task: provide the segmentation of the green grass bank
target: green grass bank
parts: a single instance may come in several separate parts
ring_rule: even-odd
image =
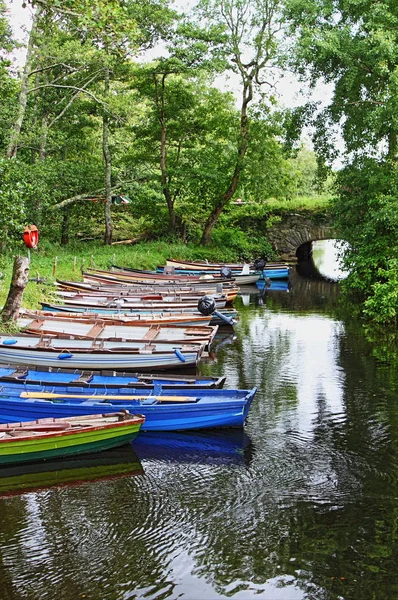
[[[112,264],[142,269],[154,269],[158,265],[164,265],[167,258],[173,257],[187,260],[232,261],[238,261],[238,257],[236,251],[226,248],[210,247],[206,248],[178,243],[157,242],[139,243],[137,246],[126,245],[104,246],[97,243],[87,243],[64,247],[39,243],[39,248],[30,251],[30,279],[42,279],[44,282],[29,281],[24,293],[23,306],[27,308],[40,308],[40,302],[44,300],[54,300],[53,293],[56,289],[53,285],[56,279],[82,281],[81,271],[88,267],[104,269],[109,269]],[[0,307],[4,305],[9,289],[15,255],[27,255],[28,251],[21,241],[21,247],[13,253],[0,255],[0,269],[1,275],[0,286]]]

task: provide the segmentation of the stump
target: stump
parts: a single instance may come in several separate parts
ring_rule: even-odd
[[[24,290],[28,282],[30,266],[29,258],[20,256],[15,258],[11,283],[9,293],[3,309],[0,316],[1,320],[4,322],[15,320],[18,318]]]

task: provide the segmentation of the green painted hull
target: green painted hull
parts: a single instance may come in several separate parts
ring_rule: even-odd
[[[51,436],[47,438],[44,438],[8,441],[0,444],[0,465],[4,465],[55,459],[78,454],[82,454],[102,451],[126,444],[133,440],[137,436],[141,424],[134,423],[127,427],[119,428],[101,428],[94,430],[75,432],[70,435]]]

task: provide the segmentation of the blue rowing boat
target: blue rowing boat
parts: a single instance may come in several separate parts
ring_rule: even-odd
[[[65,386],[83,389],[91,389],[138,388],[148,388],[152,389],[159,386],[163,389],[187,388],[191,389],[214,388],[222,388],[225,382],[226,377],[209,377],[203,376],[199,377],[186,375],[182,376],[168,376],[110,371],[94,371],[51,367],[45,368],[8,365],[0,365],[0,385],[5,385],[9,383],[30,384],[38,386]]]
[[[4,423],[35,420],[48,417],[68,417],[108,413],[124,409],[146,416],[142,431],[173,431],[222,427],[243,427],[257,388],[245,390],[204,389],[149,390],[145,389],[123,388],[108,391],[78,390],[65,386],[65,388],[46,386],[39,389],[37,385],[9,384],[0,388],[0,422]]]

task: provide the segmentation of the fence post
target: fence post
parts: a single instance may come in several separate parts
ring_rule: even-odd
[[[53,269],[52,273],[55,278],[57,268],[57,264],[58,258],[57,255],[54,259]]]

